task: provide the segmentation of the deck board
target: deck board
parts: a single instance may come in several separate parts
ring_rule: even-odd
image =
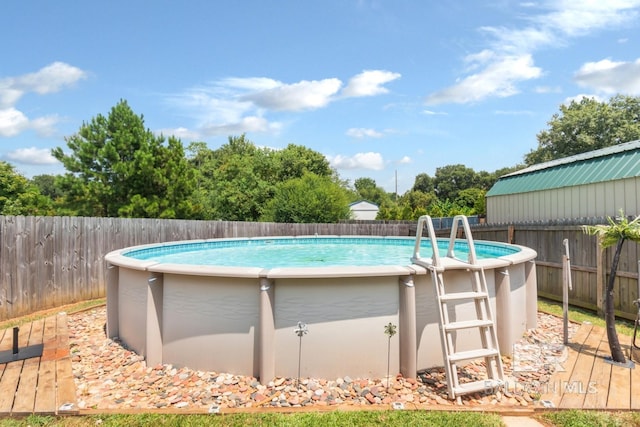
[[[30,413],[34,411],[36,393],[38,381],[39,363],[39,358],[31,358],[25,360],[23,364],[22,372],[21,372],[17,389],[15,393],[15,398],[11,412],[15,414]]]
[[[0,331],[0,351],[9,350],[13,347],[10,341],[9,335],[12,335],[12,329],[7,329]]]
[[[594,363],[594,365],[590,381],[588,385],[588,389],[583,406],[584,409],[597,409],[606,408],[609,391],[610,378],[611,374],[611,365],[606,363]],[[595,360],[602,360],[610,354],[607,338],[605,333],[600,343],[595,356]]]
[[[35,405],[35,398],[37,390],[39,368],[40,362],[40,357],[32,357],[24,361],[19,383],[17,388],[13,406],[12,413],[33,413]],[[42,319],[34,321],[30,325],[30,331],[26,345],[31,346],[41,344],[44,331],[44,321]]]
[[[0,381],[0,413],[10,413],[12,409],[17,388],[24,361],[22,360],[7,363]]]
[[[35,401],[34,410],[35,413],[48,414],[55,414],[56,410],[56,406],[55,395],[56,391],[55,362],[54,360],[46,360],[40,362],[40,366],[38,380],[38,387]]]
[[[72,365],[70,357],[67,357],[56,361],[56,375],[57,381],[56,400],[59,413],[63,407],[67,407],[70,409],[63,411],[66,413],[77,410],[77,400],[75,383],[73,379]]]
[[[567,383],[571,376],[579,354],[583,344],[587,339],[593,327],[591,324],[582,324],[567,346],[568,355],[567,360],[562,363],[563,370],[557,370],[550,380],[545,393],[541,397],[542,400],[550,401],[554,407],[559,407],[563,393],[563,385]]]
[[[577,355],[576,361],[571,374],[567,382],[561,384],[563,395],[559,406],[563,408],[581,408],[583,405],[594,366],[595,359],[595,355],[602,339],[602,334],[601,329],[592,327],[584,342],[583,342]]]
[[[611,374],[610,379],[609,394],[607,402],[607,409],[619,409],[626,410],[630,409],[631,395],[631,369],[614,365],[611,365]]]

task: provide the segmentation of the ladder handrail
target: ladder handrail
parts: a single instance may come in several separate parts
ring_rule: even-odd
[[[456,215],[453,220],[447,253],[445,257],[457,260],[462,261],[472,265],[477,265],[477,259],[474,241],[471,232],[467,217],[463,215]],[[420,255],[420,250],[423,230],[426,224],[428,235],[432,249],[431,266],[439,269],[442,265],[435,233],[431,216],[427,215],[419,216],[416,233],[416,238],[413,257],[411,258],[413,262],[423,260]],[[468,259],[465,261],[460,259],[455,256],[455,249],[456,236],[461,223],[462,224],[468,249]]]
[[[420,254],[420,248],[422,237],[423,229],[426,222],[427,225],[428,237],[429,237],[432,249],[432,265],[437,268],[441,266],[437,240],[435,234],[431,217],[428,215],[423,215],[419,217],[417,226],[415,246],[412,261],[421,259]]]
[[[453,220],[451,231],[447,257],[457,259],[455,255],[454,248],[457,233],[458,229],[460,223],[462,223],[463,228],[468,247],[468,263],[474,265],[477,263],[477,259],[476,254],[475,247],[467,217],[463,215],[456,215]]]

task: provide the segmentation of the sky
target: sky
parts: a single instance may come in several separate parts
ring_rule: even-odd
[[[123,99],[154,133],[179,137],[186,147],[192,141],[204,141],[212,150],[243,134],[258,146],[279,149],[294,143],[323,153],[342,179],[372,178],[387,191],[402,194],[412,187],[417,174],[426,173],[433,177],[438,167],[462,164],[477,171],[491,172],[523,163],[525,154],[537,147],[537,136],[564,104],[588,95],[604,102],[617,94],[640,96],[640,0],[560,0],[556,1],[464,0],[252,0],[224,1],[196,0],[116,0],[90,1],[10,0],[3,3],[0,30],[0,159],[13,165],[24,176],[65,173],[64,167],[51,156],[51,148],[60,147],[69,152],[65,140],[98,115],[106,116]]]

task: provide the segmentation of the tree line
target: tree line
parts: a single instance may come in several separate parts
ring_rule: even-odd
[[[179,138],[156,135],[144,126],[144,117],[134,112],[123,99],[105,116],[100,114],[81,125],[77,133],[64,139],[68,148],[55,147],[51,154],[62,163],[66,172],[60,175],[39,175],[28,179],[16,172],[12,165],[0,160],[0,215],[48,215],[161,218],[308,223],[327,223],[351,218],[350,203],[364,199],[380,206],[378,220],[414,220],[424,213],[436,217],[459,215],[481,215],[485,214],[485,194],[500,176],[531,165],[640,138],[640,98],[618,95],[605,102],[589,98],[563,105],[538,135],[538,147],[525,155],[523,164],[505,167],[492,172],[476,171],[459,163],[438,167],[433,177],[424,172],[416,176],[413,187],[402,195],[387,192],[368,177],[357,178],[353,183],[343,180],[322,154],[301,145],[291,144],[280,150],[259,147],[244,135],[229,137],[227,143],[212,151],[204,142],[194,142],[185,147]]]

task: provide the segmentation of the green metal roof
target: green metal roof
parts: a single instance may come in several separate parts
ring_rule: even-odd
[[[536,165],[501,177],[487,193],[487,197],[536,191],[615,180],[640,176],[640,140],[638,140],[605,148]]]

